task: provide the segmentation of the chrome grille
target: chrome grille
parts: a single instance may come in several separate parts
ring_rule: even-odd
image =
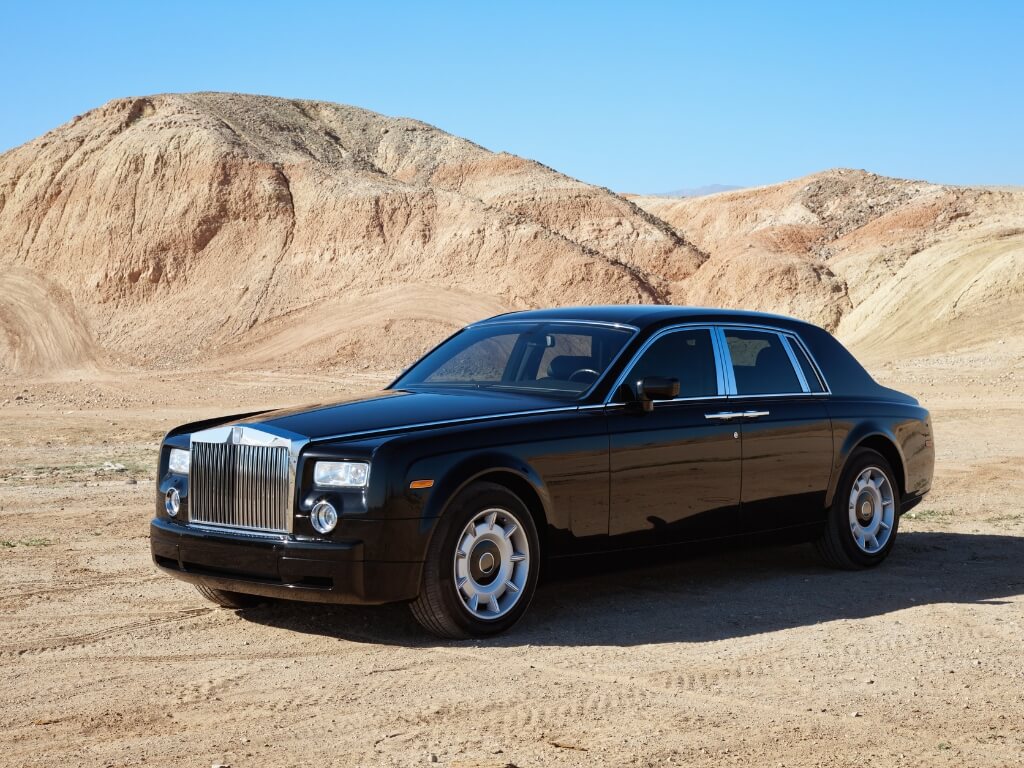
[[[265,531],[288,532],[291,509],[289,474],[290,451],[287,447],[276,447],[197,442],[191,444],[191,458],[189,488],[189,521],[200,523]]]

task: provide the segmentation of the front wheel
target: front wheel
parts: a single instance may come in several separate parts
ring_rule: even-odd
[[[414,617],[428,631],[444,638],[460,638],[490,636],[505,631],[520,619],[528,607],[536,587],[540,560],[539,538],[532,515],[521,499],[503,486],[479,481],[461,492],[445,512],[428,549],[419,596],[410,605]]]
[[[859,449],[852,454],[843,472],[829,514],[826,529],[816,543],[818,553],[826,564],[832,567],[851,570],[871,567],[879,564],[887,557],[893,546],[897,535],[900,513],[900,501],[897,482],[890,464],[881,454],[869,449]]]

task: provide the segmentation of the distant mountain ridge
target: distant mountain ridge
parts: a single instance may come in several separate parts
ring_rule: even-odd
[[[679,198],[700,197],[742,189],[745,187],[734,185],[711,184],[708,185],[690,188],[683,188],[672,191],[659,193],[653,193],[648,196],[652,197],[674,197]]]

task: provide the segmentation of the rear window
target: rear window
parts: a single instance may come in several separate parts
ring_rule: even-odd
[[[726,329],[725,334],[733,366],[737,394],[744,395],[799,393],[803,391],[796,373],[779,335],[771,332]]]

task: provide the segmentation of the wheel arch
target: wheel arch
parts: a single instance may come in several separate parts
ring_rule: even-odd
[[[550,496],[542,479],[534,469],[516,457],[500,454],[487,453],[469,457],[451,467],[434,487],[428,515],[441,517],[461,492],[476,482],[490,482],[504,487],[523,501],[534,520],[541,543],[542,554],[545,550],[545,538],[551,511]]]
[[[525,476],[506,469],[496,469],[486,471],[474,477],[466,483],[466,487],[476,482],[490,482],[503,486],[520,498],[527,507],[534,519],[539,535],[543,536],[547,523],[547,515],[544,503],[537,489]]]
[[[859,429],[851,431],[845,439],[839,454],[840,461],[834,473],[827,503],[831,503],[843,473],[852,455],[859,449],[870,449],[880,454],[887,460],[896,476],[898,493],[902,497],[906,492],[906,467],[904,457],[898,440],[892,432],[878,425],[865,424]]]
[[[882,455],[889,463],[896,475],[898,490],[901,495],[906,493],[906,473],[902,454],[895,441],[882,434],[874,434],[866,437],[856,444],[850,452],[863,448],[873,450]]]

